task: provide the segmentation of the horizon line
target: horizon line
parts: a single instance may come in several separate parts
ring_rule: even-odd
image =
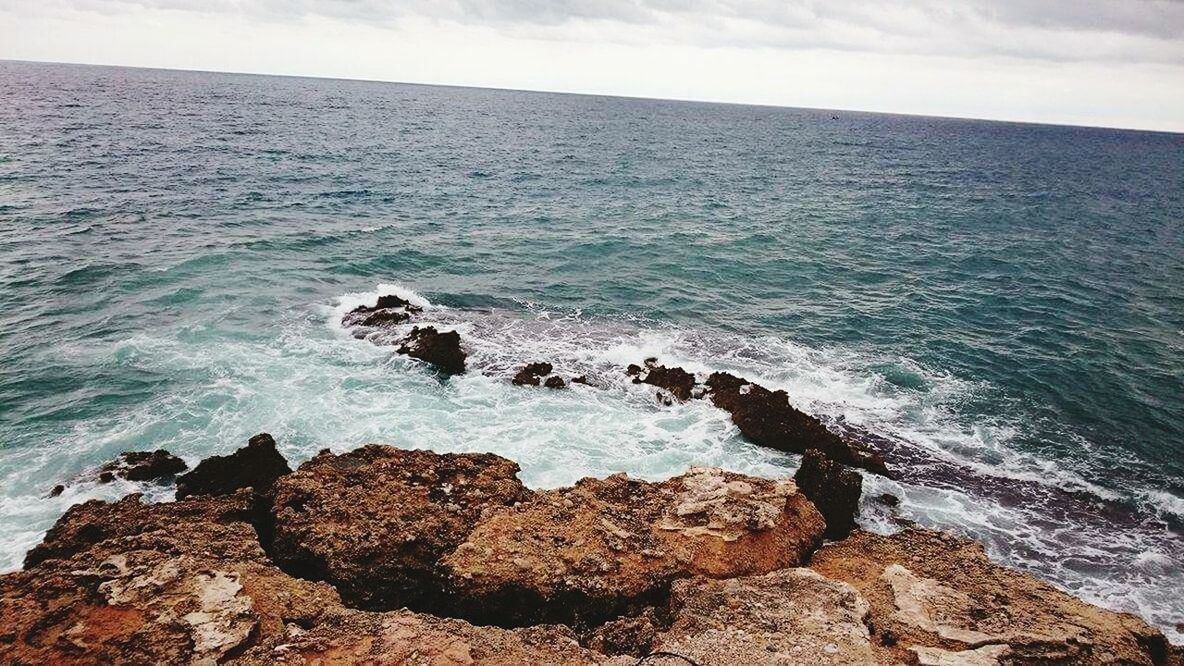
[[[255,76],[349,82],[464,89],[591,97],[601,97],[617,99],[735,106],[895,116],[918,118],[1070,128],[1176,135],[1184,135],[1184,130],[1155,129],[1112,125],[1095,125],[966,116],[957,116],[848,108],[835,108],[689,98],[657,97],[608,93],[491,86],[464,84],[377,79],[341,76],[222,70],[46,60],[33,60],[0,57],[0,62],[110,68],[241,76]]]

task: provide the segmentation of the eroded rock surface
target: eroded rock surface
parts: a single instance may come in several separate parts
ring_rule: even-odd
[[[518,464],[492,454],[445,454],[372,445],[340,455],[323,451],[276,484],[273,511],[275,527],[273,554],[279,563],[302,576],[331,581],[352,604],[365,608],[392,609],[404,606],[429,609],[445,603],[439,560],[464,541],[484,511],[524,501],[532,495],[517,478]]]
[[[710,397],[716,406],[730,413],[734,422],[744,435],[759,445],[800,454],[812,449],[816,449],[837,462],[887,476],[889,472],[882,459],[876,454],[853,442],[845,440],[829,430],[816,418],[798,410],[791,405],[785,390],[771,391],[764,387],[728,373],[715,372],[706,381]]]
[[[820,515],[789,481],[776,482],[709,469],[695,469],[685,475],[660,483],[649,483],[618,474],[605,479],[583,479],[573,487],[538,493],[528,501],[496,509],[484,516],[464,542],[442,560],[456,592],[469,605],[463,612],[479,621],[509,620],[516,624],[560,621],[585,626],[662,601],[675,579],[699,575],[722,578],[766,572],[800,563],[819,542],[825,525]]]
[[[447,374],[452,375],[464,373],[467,354],[460,346],[460,334],[455,331],[441,332],[431,326],[422,327],[416,326],[408,335],[397,350],[401,354],[427,362]]]
[[[758,576],[721,580],[699,578],[675,582],[671,599],[672,625],[653,641],[652,651],[680,655],[700,665],[766,664],[795,665],[863,665],[876,663],[868,628],[864,621],[869,612],[868,602],[849,584],[825,578],[810,569],[792,568]]]
[[[821,548],[809,565],[826,576],[851,583],[870,602],[872,626],[876,627],[883,656],[904,660],[916,657],[932,663],[991,663],[990,658],[1009,664],[1164,664],[1169,651],[1164,636],[1135,616],[1107,611],[1078,600],[1028,575],[991,563],[979,543],[929,530],[909,529],[889,537],[856,531],[846,540]]]
[[[817,450],[809,449],[803,455],[802,462],[794,478],[801,492],[813,502],[827,522],[826,536],[831,539],[843,538],[854,528],[862,489],[862,477],[856,472],[840,465]]]
[[[274,439],[268,433],[262,433],[250,438],[248,445],[226,456],[212,456],[203,460],[193,470],[177,478],[177,498],[181,499],[194,495],[220,495],[229,494],[243,488],[252,488],[258,493],[263,494],[269,491],[276,479],[291,472],[288,463],[278,451]]]
[[[155,505],[143,504],[137,494],[115,503],[89,502],[72,508],[49,533],[41,547],[30,554],[24,571],[0,576],[0,663],[168,663],[215,664],[232,657],[253,643],[283,634],[285,622],[315,623],[326,607],[341,605],[331,587],[292,578],[275,567],[263,552],[249,518],[255,499],[252,493],[244,493]]]

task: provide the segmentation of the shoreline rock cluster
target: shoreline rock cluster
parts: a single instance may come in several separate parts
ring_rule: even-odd
[[[656,483],[619,474],[551,490],[531,490],[519,482],[517,463],[489,453],[444,454],[372,444],[340,455],[325,450],[292,471],[268,435],[258,435],[236,453],[207,459],[177,481],[187,489],[178,501],[150,504],[135,493],[115,502],[91,501],[71,507],[26,559],[24,570],[0,576],[0,663],[383,664],[759,664],[1184,664],[1184,656],[1141,618],[1093,607],[1028,575],[991,563],[979,543],[940,532],[911,528],[890,536],[871,534],[829,517],[848,518],[846,509],[817,505],[804,493],[805,486],[844,483],[843,473],[859,476],[817,452],[809,451],[797,484],[702,468]]]

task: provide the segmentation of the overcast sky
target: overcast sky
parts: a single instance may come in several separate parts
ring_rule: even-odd
[[[363,0],[0,0],[0,58],[357,78],[959,116],[1184,131],[1184,0],[914,0],[858,2],[851,0]]]

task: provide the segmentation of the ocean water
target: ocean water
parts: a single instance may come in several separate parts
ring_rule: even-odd
[[[748,445],[723,413],[700,401],[666,408],[618,374],[621,366],[651,356],[701,372],[725,368],[787,391],[796,405],[883,449],[903,474],[899,482],[867,477],[868,495],[892,491],[904,500],[896,511],[866,500],[864,526],[890,532],[902,519],[976,536],[997,560],[1032,572],[1097,604],[1141,614],[1180,642],[1184,595],[1184,135],[838,112],[310,79],[0,62],[0,570],[11,570],[69,504],[137,491],[168,500],[169,487],[92,483],[86,473],[123,450],[167,448],[190,462],[239,447],[255,432],[270,431],[293,462],[374,441],[446,451],[492,451],[518,460],[530,486],[549,487],[619,471],[659,479],[701,463],[772,476],[792,475],[798,458]],[[424,318],[460,330],[472,354],[470,374],[442,382],[421,365],[340,329],[340,314],[380,293],[403,293],[430,305]],[[514,366],[535,359],[598,378],[602,387],[547,392],[508,385]],[[46,498],[50,487],[73,480],[62,496]]]

